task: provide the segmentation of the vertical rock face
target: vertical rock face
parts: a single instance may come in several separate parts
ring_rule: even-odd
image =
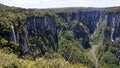
[[[45,17],[38,17],[32,16],[27,18],[24,26],[24,36],[21,36],[16,29],[14,29],[15,35],[13,36],[16,36],[16,42],[20,44],[25,51],[28,51],[29,50],[27,45],[29,44],[27,43],[32,43],[28,41],[30,36],[35,37],[40,37],[46,46],[46,49],[53,48],[56,52],[57,50],[58,44],[57,46],[58,41],[57,28],[56,23],[54,18],[51,17],[53,16],[47,15],[43,16]],[[93,34],[95,30],[96,26],[97,28],[97,24],[99,21],[101,16],[101,12],[99,11],[91,11],[83,12],[85,11],[82,11],[78,12],[66,13],[60,12],[62,13],[58,13],[56,14],[60,17],[58,18],[62,18],[63,21],[67,22],[77,20],[80,22],[82,22],[83,25],[88,28],[89,32],[86,32],[83,27],[83,26],[78,25],[73,28],[73,31],[76,38],[82,38],[83,40],[82,39],[82,44],[84,48],[88,48],[90,47],[88,34]],[[104,38],[111,39],[112,41],[116,41],[120,36],[120,13],[116,13],[108,12],[107,13],[102,15],[106,16],[106,25],[107,31],[104,32]],[[39,43],[35,42],[33,43],[37,44]],[[19,41],[20,40],[22,41]]]
[[[114,32],[113,33],[113,37],[112,35],[113,39],[114,40],[118,40],[116,39],[120,37],[120,13],[116,13],[118,14],[115,14],[115,19],[113,23]]]
[[[81,22],[89,29],[89,33],[93,34],[95,30],[96,26],[96,25],[99,21],[101,14],[101,12],[99,11],[90,11],[86,12],[79,12],[65,13],[57,13],[57,15],[61,17],[64,21],[68,21],[69,16],[71,21],[76,20],[80,21]]]
[[[106,16],[106,28],[109,28],[107,32],[106,30],[104,33],[105,37],[105,39],[111,39],[113,41],[112,45],[114,49],[115,47],[115,50],[111,52],[115,55],[116,55],[117,58],[120,58],[120,53],[119,48],[120,50],[119,44],[120,43],[116,41],[120,38],[120,13],[107,13]]]
[[[57,15],[65,21],[67,22],[77,20],[80,22],[83,22],[81,23],[85,25],[84,26],[88,28],[89,32],[85,32],[84,28],[83,27],[78,25],[79,26],[75,26],[75,28],[73,30],[74,33],[76,38],[80,38],[80,36],[83,40],[82,39],[82,44],[84,48],[89,48],[90,47],[88,34],[93,34],[97,25],[97,23],[98,23],[101,16],[101,12],[99,11],[90,11],[84,12],[86,11],[81,11],[79,12],[65,13],[57,13]]]
[[[106,27],[110,27],[111,29],[111,38],[114,42],[115,41],[120,37],[120,13],[107,13],[106,16]],[[107,37],[107,34],[106,35]]]
[[[57,48],[57,44],[58,40],[57,35],[57,31],[54,19],[52,19],[52,17],[48,15],[47,15],[43,17],[28,17],[26,20],[25,27],[27,31],[29,37],[30,36],[36,37],[34,36],[39,37],[43,38],[42,39],[42,40],[46,46],[47,47],[51,48],[52,47],[56,52]],[[47,40],[49,41],[46,41]]]
[[[89,28],[89,33],[93,34],[95,30],[96,26],[96,25],[99,21],[100,17],[100,12],[98,11],[91,11],[89,12],[79,12],[79,21],[83,22],[84,25],[87,26],[88,30]]]
[[[87,34],[82,26],[76,25],[74,29],[74,33],[76,38],[81,38],[82,37],[83,38],[82,43],[82,44],[84,48],[90,48],[91,47],[89,43],[89,38]]]
[[[115,43],[116,43],[116,42],[120,37],[120,12],[107,12],[101,11],[103,12],[97,11],[86,11],[88,12],[82,11],[84,12],[79,12],[65,13],[61,12],[63,13],[57,13],[57,15],[65,21],[67,22],[75,20],[79,20],[77,21],[82,22],[82,24],[89,29],[89,32],[85,32],[84,28],[83,27],[78,25],[76,26],[75,27],[73,30],[74,33],[76,38],[82,38],[83,40],[82,39],[82,44],[84,48],[88,48],[90,47],[89,43],[89,39],[88,34],[93,34],[95,30],[97,27],[97,23],[99,22],[100,18],[103,19],[105,19],[106,23],[105,21],[106,26],[105,27],[104,36],[103,38],[110,40],[114,41],[112,42]],[[114,45],[114,47],[117,49],[116,52],[112,53],[114,54],[118,57],[120,56],[119,47],[117,43],[116,46],[114,43],[115,47]]]
[[[11,40],[20,45],[20,46],[23,50],[24,52],[28,52],[28,44],[27,35],[24,29],[23,31],[24,35],[21,35],[18,31],[15,26],[12,25],[11,27],[12,33]]]
[[[109,27],[107,26],[112,27],[112,20],[114,16],[113,17],[113,13],[107,13],[106,16],[106,27]]]

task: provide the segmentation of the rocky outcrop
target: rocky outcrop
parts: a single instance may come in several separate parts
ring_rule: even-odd
[[[104,28],[106,28],[104,32],[104,38],[112,41],[112,44],[109,44],[113,47],[110,47],[114,49],[115,50],[111,50],[114,55],[116,55],[116,57],[120,59],[120,53],[119,48],[120,50],[119,43],[120,42],[117,42],[120,37],[120,13],[116,13],[111,12],[107,13],[106,14],[106,27]]]
[[[53,18],[49,15],[45,15],[44,17],[35,17],[31,16],[33,17],[28,17],[26,20],[25,25],[26,31],[28,35],[28,38],[30,36],[34,37],[41,38],[45,45],[47,50],[50,48],[53,48],[56,52],[57,50],[57,45],[58,41],[57,32],[56,25],[54,19],[51,19]],[[40,46],[41,45],[36,42],[32,42],[34,43],[35,43],[35,44]],[[37,42],[37,39],[36,40]]]
[[[63,20],[68,22],[69,19],[72,21],[75,20],[77,20],[81,22],[89,29],[89,33],[93,34],[95,30],[96,26],[96,25],[99,21],[101,14],[101,12],[99,11],[91,11],[83,12],[82,11],[78,12],[66,13],[57,13],[57,15],[61,17]],[[71,18],[69,18],[69,17],[70,17]]]
[[[25,22],[24,27],[21,28],[22,29],[20,33],[19,29],[20,30],[20,26],[22,25],[19,25],[19,28],[14,25],[11,26],[11,30],[12,32],[11,37],[10,39],[16,43],[20,45],[18,46],[25,52],[29,52],[29,48],[28,44],[36,44],[36,48],[37,47],[44,52],[50,49],[51,48],[55,51],[59,50],[58,49],[58,44],[57,46],[58,42],[58,38],[56,24],[53,18],[51,17],[53,16],[47,15],[43,16],[45,17],[40,17],[32,16],[27,18]],[[31,42],[30,40],[29,42],[30,38],[35,39]],[[44,48],[45,46],[45,50],[43,50]],[[40,44],[41,43],[43,44]]]
[[[89,39],[88,34],[87,34],[82,26],[76,25],[74,28],[73,33],[74,31],[75,38],[79,38],[77,39],[82,38],[83,38],[82,43],[83,46],[86,50],[86,48],[90,48],[91,47],[89,43]]]
[[[113,40],[111,41],[116,41],[120,36],[120,13],[116,13],[108,12],[106,14],[102,14],[101,11],[78,11],[80,12],[76,12],[66,13],[64,12],[56,13],[60,19],[61,20],[65,21],[66,22],[77,20],[80,22],[82,22],[83,25],[88,28],[89,31],[87,33],[84,29],[83,26],[77,25],[73,28],[73,30],[75,38],[82,38],[83,40],[82,39],[82,44],[84,48],[89,48],[90,46],[89,42],[89,38],[88,36],[89,34],[93,34],[95,30],[97,27],[97,23],[99,23],[100,18],[104,18],[100,16],[102,15],[105,16],[106,24],[106,28],[105,26],[106,30],[104,32],[104,38],[109,39]],[[29,44],[27,43],[32,44],[36,44],[41,45],[37,43],[38,41],[35,42],[35,39],[34,42],[29,42],[30,37],[34,37],[41,38],[41,41],[44,42],[45,47],[46,45],[46,50],[50,49],[48,48],[53,48],[56,52],[58,48],[57,42],[58,44],[57,29],[56,22],[54,18],[52,18],[54,17],[50,15],[46,15],[42,17],[40,17],[32,16],[27,18],[25,22],[24,28],[23,29],[24,35],[22,38],[21,36],[17,30],[15,29],[16,34],[17,42],[19,42],[19,44],[23,45],[23,48],[26,49],[25,51],[29,50],[27,49],[29,48],[25,45]],[[19,41],[19,39],[21,40],[23,41]],[[41,48],[43,47],[38,47]],[[36,40],[38,40],[37,38]]]
[[[117,41],[112,43],[111,51],[115,56],[116,54],[116,57],[120,59],[120,42],[119,44],[120,41]]]
[[[11,40],[15,42],[15,43],[19,45],[20,49],[21,47],[24,52],[28,52],[29,48],[28,47],[28,39],[27,34],[25,30],[21,31],[23,32],[21,33],[17,30],[17,26],[16,28],[13,24],[11,27],[12,34],[11,36]]]
[[[119,13],[115,14],[115,15],[113,19],[113,25],[114,31],[112,35],[113,40],[118,40],[116,39],[120,38],[120,13]]]
[[[84,28],[83,27],[78,25],[74,27],[73,31],[75,35],[75,38],[83,38],[82,43],[83,47],[85,48],[89,48],[90,47],[88,34],[93,34],[97,25],[97,24],[99,21],[101,16],[101,12],[99,11],[86,11],[82,12],[84,11],[80,11],[78,12],[66,13],[60,12],[62,13],[57,13],[57,15],[61,18],[62,18],[63,21],[67,22],[77,20],[80,22],[82,22],[83,25],[89,29],[89,32],[85,32]]]
[[[111,29],[111,39],[112,41],[116,41],[120,36],[120,13],[106,13],[106,27],[110,27]],[[106,35],[108,35],[107,33]]]

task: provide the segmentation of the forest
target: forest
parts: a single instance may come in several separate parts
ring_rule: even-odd
[[[16,7],[11,7],[1,4],[0,5],[0,68],[120,68],[120,7],[102,8],[64,8],[56,9],[58,8],[52,9],[27,9]]]

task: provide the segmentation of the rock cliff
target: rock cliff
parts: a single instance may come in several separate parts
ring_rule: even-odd
[[[88,28],[89,31],[87,32],[85,32],[83,27],[79,26],[75,26],[73,30],[74,34],[75,32],[75,37],[80,38],[78,37],[82,37],[83,39],[83,47],[90,47],[89,40],[88,34],[89,36],[89,34],[93,34],[94,33],[96,28],[97,28],[97,23],[99,23],[99,21],[102,15],[105,16],[106,24],[106,28],[109,30],[104,32],[104,38],[109,39],[111,39],[113,41],[117,40],[120,36],[119,31],[120,33],[120,18],[119,20],[120,16],[120,13],[113,13],[111,12],[103,14],[102,13],[101,11],[84,11],[86,12],[81,11],[79,12],[66,13],[64,12],[56,13],[59,18],[62,18],[63,21],[68,22],[69,20],[72,21],[77,20],[83,24],[84,24],[84,26]],[[34,17],[36,16],[27,17],[27,19],[26,19],[24,27],[25,37],[27,36],[27,38],[32,37],[30,36],[34,37],[37,36],[35,37],[40,37],[43,41],[44,43],[47,47],[47,49],[51,47],[55,50],[57,50],[56,46],[56,44],[58,48],[57,42],[58,43],[57,31],[57,27],[56,22],[53,16],[47,14],[43,17]],[[18,33],[16,33],[16,38],[18,38],[17,36],[19,36]],[[47,43],[46,39],[49,41],[47,42],[53,42],[51,43]],[[50,40],[54,39],[53,40],[53,41]],[[34,42],[33,42],[33,43],[37,44]],[[18,31],[14,31],[16,32]]]

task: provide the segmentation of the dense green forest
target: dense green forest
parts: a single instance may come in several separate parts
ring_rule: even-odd
[[[120,68],[120,39],[117,40],[113,42],[111,39],[112,30],[112,26],[106,26],[106,21],[105,14],[110,14],[108,13],[116,14],[120,12],[120,11],[119,7],[107,8],[75,8],[45,9],[25,9],[16,7],[12,7],[6,6],[1,4],[0,7],[0,68]],[[95,48],[91,48],[95,46],[98,46],[94,49]],[[119,32],[119,28],[119,26],[117,31]],[[94,58],[94,53],[96,55]],[[77,15],[81,15],[82,16],[77,16]],[[118,18],[120,18],[119,15]]]

